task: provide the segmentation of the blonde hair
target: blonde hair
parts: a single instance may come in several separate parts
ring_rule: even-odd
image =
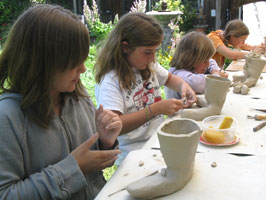
[[[194,32],[187,33],[179,42],[173,58],[170,63],[170,66],[174,67],[177,69],[184,69],[193,70],[193,69],[196,63],[197,64],[204,62],[212,57],[215,52],[215,49],[210,39],[205,35],[199,32],[198,32],[192,31]]]
[[[54,114],[52,100],[50,95],[56,75],[68,69],[74,68],[83,62],[87,58],[89,50],[89,33],[87,29],[82,23],[77,16],[70,11],[58,6],[42,4],[30,8],[21,15],[12,27],[9,34],[0,57],[0,89],[2,93],[5,92],[19,93],[22,95],[21,108],[33,122],[42,127],[47,128]],[[68,94],[75,97],[84,96],[84,88],[80,81],[79,81],[74,92]]]
[[[238,38],[242,36],[250,35],[249,34],[249,30],[247,26],[240,20],[232,20],[227,23],[224,32],[223,30],[223,35],[226,43],[230,43],[230,40],[231,36],[234,36]]]
[[[96,79],[96,83],[100,83],[105,74],[113,70],[115,71],[119,79],[120,87],[130,89],[130,87],[135,81],[135,75],[132,69],[127,60],[126,54],[123,51],[123,46],[122,42],[127,42],[129,50],[133,51],[136,47],[143,46],[153,46],[161,43],[163,38],[163,31],[160,25],[154,18],[143,13],[129,13],[121,17],[116,26],[111,32],[98,54],[96,63],[94,67]],[[141,71],[142,79],[147,80],[151,74],[151,72],[148,66],[146,69]]]

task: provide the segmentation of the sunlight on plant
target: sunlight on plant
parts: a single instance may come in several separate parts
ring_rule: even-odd
[[[166,69],[168,70],[169,68],[169,64],[172,59],[172,56],[169,52],[165,51],[161,50],[163,49],[159,49],[159,51],[158,51],[156,56],[157,60],[157,62],[161,65]]]
[[[133,4],[130,10],[130,13],[134,13],[138,12],[145,13],[146,11],[146,0],[135,0],[133,3]]]
[[[175,52],[177,45],[180,40],[181,36],[180,29],[178,23],[180,17],[179,15],[176,19],[172,19],[168,25],[169,27],[172,31],[171,43],[171,47],[169,47],[169,55],[173,56]]]
[[[107,181],[112,177],[113,173],[117,170],[117,166],[115,165],[112,166],[108,168],[104,169],[103,174],[106,181]]]
[[[87,69],[85,73],[81,74],[81,80],[83,84],[86,88],[88,92],[90,97],[96,107],[95,87],[95,83],[96,84],[93,70],[94,64],[95,66],[96,45],[91,45],[90,48],[90,52],[88,57],[84,63]]]
[[[183,34],[188,32],[192,30],[197,20],[197,14],[196,16],[198,2],[197,0],[161,0],[157,2],[156,2],[154,6],[153,5],[153,10],[157,11],[161,10],[161,3],[164,1],[167,3],[167,11],[181,11],[183,14],[176,18],[177,22],[176,22],[179,26],[180,30],[178,31]]]
[[[95,38],[96,42],[106,39],[106,38],[108,34],[114,27],[118,20],[118,15],[115,16],[115,19],[113,24],[111,20],[109,23],[107,23],[101,22],[99,13],[96,1],[94,0],[92,0],[92,9],[87,5],[87,1],[85,0],[84,1],[83,6],[83,10],[86,23],[87,21],[89,32],[90,30],[90,36],[93,38]]]
[[[181,0],[161,0],[157,2],[156,1],[154,8],[152,9],[157,11],[161,10],[161,6],[162,2],[166,2],[167,4],[167,10],[171,11],[180,10],[181,5],[182,7]]]
[[[160,65],[161,65],[166,69],[168,70],[170,68],[170,64],[169,66],[171,59],[172,61],[172,54],[170,54],[171,50],[169,52],[165,51],[164,52],[161,48],[157,53],[156,55],[157,61]],[[164,86],[160,87],[160,88],[162,99],[166,99],[165,93]],[[169,46],[169,49],[171,49],[171,46]]]

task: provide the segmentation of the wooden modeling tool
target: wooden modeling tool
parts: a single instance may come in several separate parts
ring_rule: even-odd
[[[266,124],[266,122],[263,122],[261,123],[255,127],[253,128],[253,132],[255,132],[263,128]]]
[[[108,197],[109,197],[119,192],[126,190],[127,185],[126,187],[120,189],[108,195]],[[157,170],[153,172],[143,177],[143,178],[155,175],[156,174],[160,171]]]

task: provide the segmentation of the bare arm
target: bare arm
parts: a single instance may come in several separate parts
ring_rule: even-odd
[[[232,60],[235,60],[244,58],[244,57],[247,53],[248,52],[244,52],[232,50],[224,45],[222,45],[220,46],[216,49],[218,53],[219,53],[225,57],[226,57]]]
[[[187,100],[188,100],[186,105],[183,106],[186,107],[191,107],[197,100],[196,95],[192,88],[181,78],[180,77],[175,75],[171,75],[168,79],[165,85],[166,86],[173,90],[174,90],[180,93],[182,98],[185,98],[186,96]]]
[[[241,48],[243,50],[251,51],[252,50],[256,47],[245,43],[239,46],[239,48]]]
[[[117,113],[119,116],[122,122],[123,126],[122,125],[122,130],[119,135],[122,135],[134,130],[142,125],[148,121],[153,117],[162,114],[168,115],[172,115],[176,112],[183,107],[181,100],[173,99],[165,99],[167,100],[162,100],[158,102],[154,103],[150,105],[150,109],[147,107],[140,110],[136,112],[126,114],[122,114],[121,112],[113,110],[113,112]]]

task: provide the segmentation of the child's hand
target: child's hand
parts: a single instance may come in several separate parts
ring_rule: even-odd
[[[86,141],[75,149],[71,153],[76,160],[81,170],[84,174],[93,172],[101,170],[112,165],[117,158],[117,155],[121,152],[118,150],[107,150],[103,151],[97,150],[90,150],[90,147],[95,143],[99,136],[98,132],[92,136]]]
[[[222,69],[219,73],[220,77],[228,78],[228,73],[227,73],[223,70]]]
[[[253,51],[257,53],[262,53],[266,51],[266,44],[262,43],[261,44],[261,45],[254,46]]]
[[[186,98],[186,102],[187,103],[183,104],[183,108],[187,108],[192,106],[197,100],[196,95],[192,88],[185,82],[184,81],[181,87],[181,97],[182,99]]]
[[[109,110],[105,110],[101,104],[100,106],[96,112],[96,120],[95,118],[97,130],[99,133],[99,138],[102,143],[104,149],[107,149],[112,147],[122,128],[122,122],[119,116],[115,113]]]
[[[227,73],[223,70],[212,70],[211,74],[214,75],[221,77],[228,78],[228,73]]]
[[[154,104],[155,105],[155,109],[159,111],[158,112],[154,111],[157,113],[160,114],[168,115],[172,115],[179,110],[183,108],[183,102],[180,100],[172,98],[173,99],[168,99],[160,101]]]

